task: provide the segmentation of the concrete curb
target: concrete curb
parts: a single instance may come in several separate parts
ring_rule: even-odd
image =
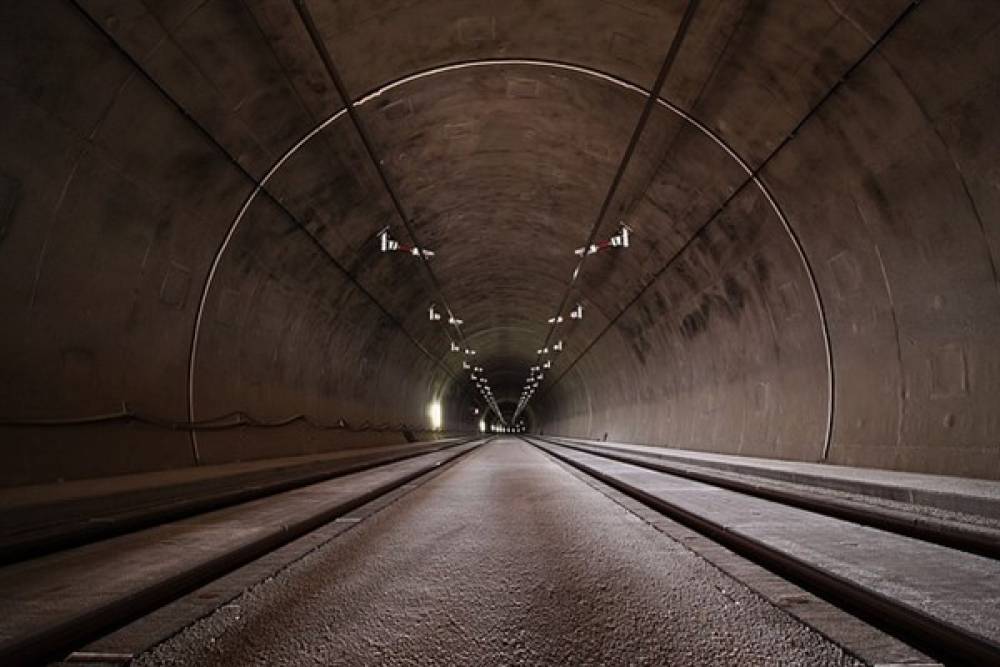
[[[422,467],[336,505],[293,522],[275,526],[264,534],[254,537],[237,548],[211,557],[191,567],[148,584],[126,595],[43,628],[39,628],[30,634],[10,640],[0,645],[0,664],[33,664],[61,658],[69,651],[117,628],[304,535],[309,532],[474,450],[477,445],[467,445],[443,459]]]

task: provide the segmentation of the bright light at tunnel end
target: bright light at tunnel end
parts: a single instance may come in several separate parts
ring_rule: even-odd
[[[433,401],[428,405],[427,412],[432,430],[439,430],[442,426],[443,420],[441,403],[438,401]]]

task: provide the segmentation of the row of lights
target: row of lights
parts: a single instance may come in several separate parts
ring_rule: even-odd
[[[469,372],[469,379],[476,384],[478,390],[489,407],[497,416],[502,427],[507,428],[506,420],[502,416],[482,367],[472,365],[468,358],[474,357],[477,353],[475,349],[461,346],[450,337],[450,351],[463,354],[462,369]],[[402,252],[422,259],[426,261],[435,255],[433,251],[400,242],[392,238],[388,227],[384,227],[377,235],[378,244],[381,252]],[[428,309],[429,320],[433,322],[442,321],[444,313],[437,310],[436,304],[432,303]],[[460,327],[464,322],[448,310],[447,315],[447,324],[456,328],[461,335]],[[441,423],[440,407],[437,407],[436,422]]]
[[[463,359],[462,368],[470,372],[470,381],[475,383],[483,398],[499,420],[493,429],[508,429],[499,432],[520,432],[513,429],[523,429],[523,421],[511,426],[507,425],[481,367],[472,365],[468,360]],[[581,262],[575,267],[571,283],[577,279],[584,257],[611,248],[627,248],[630,244],[631,227],[622,222],[618,233],[610,238],[576,249],[573,253],[582,258]],[[515,421],[537,390],[545,376],[544,371],[552,368],[552,359],[546,359],[542,364],[531,367],[514,414]],[[377,235],[381,252],[403,252],[427,261],[435,255],[433,251],[400,242],[390,237],[389,228],[385,227]],[[537,358],[563,350],[563,341],[559,340],[550,348],[544,347],[536,351]],[[451,339],[450,350],[471,357],[477,355],[473,348],[464,348]],[[583,320],[584,306],[578,302],[568,315],[569,320]],[[436,310],[436,305],[432,303],[428,308],[429,321],[441,321],[443,314]],[[447,323],[462,332],[460,327],[464,322],[448,310]],[[565,319],[560,312],[547,320],[553,326],[563,323]],[[481,430],[486,422],[481,421]],[[438,411],[437,420],[442,419]]]
[[[503,417],[492,391],[491,387],[482,367],[472,364],[468,359],[477,356],[477,351],[472,348],[461,346],[453,340],[450,343],[450,352],[463,354],[462,369],[469,372],[469,380],[474,383],[489,408],[495,413],[501,424],[506,425],[506,421]],[[436,304],[431,304],[428,311],[430,321],[442,321],[442,314],[436,310]],[[448,324],[458,328],[464,322],[449,312],[448,317]]]
[[[613,248],[629,248],[632,229],[622,221],[618,233],[606,240],[596,242],[584,247],[578,248],[573,253],[582,258],[575,268],[571,283],[577,279],[582,263],[583,257]],[[515,421],[537,390],[545,376],[545,371],[552,367],[552,361],[550,357],[543,362],[531,367],[514,414]],[[553,352],[561,352],[564,346],[561,339],[550,347],[544,347],[536,351],[536,361],[541,359]],[[582,304],[578,303],[568,314],[568,320],[583,320],[584,308]],[[563,323],[566,319],[561,312],[547,319],[548,324],[555,326]]]
[[[542,364],[533,366],[529,370],[529,374],[521,394],[518,406],[515,411],[515,420],[527,403],[534,394],[545,376],[545,371],[551,369],[552,365],[552,359],[546,359]],[[562,352],[564,343],[560,340],[552,346],[551,352]],[[550,349],[546,347],[537,351],[537,355],[541,356],[550,354]]]
[[[512,433],[521,433],[525,432],[525,428],[523,421],[514,426],[503,426],[499,424],[494,424],[488,429],[495,433],[507,434]],[[487,430],[484,422],[480,422],[480,430],[484,432]]]

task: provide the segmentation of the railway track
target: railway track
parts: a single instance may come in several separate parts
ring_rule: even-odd
[[[326,477],[324,481],[301,482],[289,490],[286,479],[270,495],[258,490],[252,500],[236,503],[227,495],[226,501],[203,512],[186,512],[184,516],[152,527],[143,521],[143,529],[57,551],[0,567],[0,665],[33,665],[61,659],[90,642],[143,617],[157,609],[361,507],[461,459],[489,439],[475,439],[432,451],[400,457]]]
[[[524,439],[564,463],[592,477],[827,600],[947,664],[1000,665],[1000,568],[996,546],[952,531],[932,531],[929,526],[904,525],[874,508],[866,515],[861,508],[821,499],[807,499],[771,490],[755,483],[692,471],[590,447],[530,437]]]
[[[575,443],[566,439],[554,440],[541,437],[541,441],[684,478],[841,519],[994,559],[1000,559],[1000,532],[971,524],[899,511],[851,500],[812,493],[803,493],[802,489],[788,490],[788,486],[753,478],[749,475],[706,471],[694,465],[686,465],[659,461],[647,456],[618,452],[584,443]]]
[[[320,465],[314,464],[293,466],[277,471],[266,470],[258,473],[235,475],[210,485],[196,483],[180,484],[165,491],[157,489],[155,493],[122,493],[87,503],[78,501],[71,509],[65,505],[32,507],[28,512],[18,509],[0,514],[0,567],[125,534],[153,526],[221,509],[295,489],[450,448],[477,440],[471,437],[436,442],[401,453],[375,456],[362,454]],[[61,516],[59,521],[47,524],[35,517]],[[16,515],[16,524],[9,515]]]
[[[530,437],[522,439],[555,459],[673,519],[946,664],[1000,664],[1000,616],[995,609],[1000,596],[1000,561],[986,531],[947,525],[935,534],[933,521],[914,529],[902,515],[833,498],[806,497],[745,476],[719,474],[581,443]],[[474,439],[377,461],[352,462],[318,480],[301,475],[293,489],[289,479],[247,490],[255,495],[240,503],[221,493],[220,504],[200,513],[187,506],[186,513],[154,526],[151,513],[136,531],[125,531],[126,521],[110,536],[0,567],[0,653],[2,665],[38,664],[60,659],[117,630],[214,581],[371,502],[386,497],[455,462],[490,439]],[[129,575],[114,583],[117,565],[138,560],[142,581]],[[40,600],[58,590],[50,609]],[[75,658],[100,658],[100,652]]]

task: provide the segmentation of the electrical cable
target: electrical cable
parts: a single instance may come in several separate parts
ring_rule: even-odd
[[[0,420],[0,427],[63,427],[89,425],[113,422],[134,422],[175,431],[214,431],[248,427],[255,428],[278,428],[301,422],[312,428],[319,430],[334,430],[350,432],[379,432],[402,431],[422,432],[428,429],[416,429],[404,423],[394,426],[388,422],[374,424],[367,419],[358,426],[353,426],[341,417],[331,424],[322,422],[301,413],[274,420],[261,420],[240,410],[228,412],[212,418],[194,421],[172,420],[145,414],[133,410],[123,401],[122,409],[116,412],[74,418],[32,419],[21,420],[11,419]]]

